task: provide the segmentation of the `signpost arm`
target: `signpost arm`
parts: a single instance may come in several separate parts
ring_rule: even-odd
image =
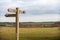
[[[16,40],[19,40],[19,10],[20,9],[16,8]]]

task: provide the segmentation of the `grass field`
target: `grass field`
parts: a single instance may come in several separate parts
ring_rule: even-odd
[[[20,28],[19,31],[20,36],[19,34],[20,38],[19,36],[20,40],[60,40],[60,29],[58,28]],[[15,29],[14,27],[0,27],[0,40],[16,40]]]

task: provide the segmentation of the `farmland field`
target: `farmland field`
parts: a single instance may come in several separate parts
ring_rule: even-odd
[[[60,29],[55,27],[56,28],[21,28],[19,29],[19,33],[20,35],[19,34],[20,38],[19,36],[20,40],[60,40]],[[15,27],[0,27],[0,40],[16,40],[15,29]]]

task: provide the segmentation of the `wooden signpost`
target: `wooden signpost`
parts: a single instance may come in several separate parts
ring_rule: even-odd
[[[16,8],[16,10],[14,9],[9,8],[8,11],[9,12],[15,12],[17,14],[5,14],[6,17],[16,17],[16,40],[19,40],[19,13],[23,14],[22,13],[24,14],[26,12],[18,9],[20,8]]]

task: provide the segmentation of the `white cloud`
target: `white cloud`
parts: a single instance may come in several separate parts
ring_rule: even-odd
[[[29,8],[33,10],[37,9],[40,10],[51,10],[49,9],[53,10],[57,8],[58,8],[59,4],[58,6],[59,2],[60,4],[59,0],[37,0],[31,1],[33,0],[29,1],[31,0],[27,1],[22,0],[20,2],[20,0],[16,2],[19,3],[20,6],[21,4],[20,8],[22,6],[23,7],[28,10],[29,10]]]
[[[52,9],[56,8],[56,7],[59,2],[58,0],[40,0],[28,1],[24,2],[24,0],[19,1],[21,0],[17,0],[17,2],[14,2],[10,0],[11,2],[6,4],[9,4],[6,6],[7,8],[12,7],[21,7],[22,8],[23,7],[27,9],[30,7],[32,8],[32,6],[34,10],[35,8],[33,7],[38,7],[39,10],[40,8],[41,7],[46,7],[42,9],[47,9],[48,8]],[[5,7],[5,3],[4,6],[2,7]]]
[[[18,7],[19,6],[18,3],[11,3],[6,7]]]
[[[43,15],[32,15],[34,16],[29,15],[31,16],[21,17],[21,21],[24,22],[41,22],[46,21],[44,22],[49,21],[59,21],[60,19],[58,14],[47,14]]]
[[[15,22],[15,18],[11,17],[13,18],[9,17],[0,17],[0,22]]]
[[[43,15],[34,15],[22,16],[20,18],[20,22],[41,22],[54,21],[60,21],[60,17],[59,19],[60,16],[57,14],[47,14]],[[0,22],[15,22],[15,18],[11,17],[0,17]]]
[[[0,2],[11,2],[13,0],[0,0]]]
[[[30,14],[36,14],[37,13],[38,15],[33,15],[32,17],[31,15],[28,16],[25,16],[25,17],[21,16],[21,22],[29,22],[30,21],[31,22],[31,21],[34,21],[34,22],[40,22],[40,21],[59,21],[60,20],[60,18],[59,18],[60,16],[58,16],[59,14],[58,13],[60,13],[55,10],[58,10],[59,8],[58,8],[58,4],[60,4],[60,1],[57,0],[34,0],[34,1],[31,0],[31,1],[25,1],[25,2],[21,0],[21,1],[18,1],[16,2],[15,1],[14,2],[13,1],[11,2],[11,0],[8,0],[6,1],[7,3],[5,3],[5,1],[2,0],[2,1],[0,1],[0,2],[4,2],[4,3],[2,3],[2,4],[0,3],[1,4],[0,7],[2,7],[2,8],[15,8],[15,7],[19,7],[24,9],[28,9],[26,10],[27,14],[31,13]],[[0,17],[0,22],[13,22],[15,19],[13,18]],[[54,15],[52,15],[53,13],[57,13],[58,15],[56,15],[54,14]],[[43,13],[47,14],[47,15],[43,15]],[[48,13],[50,13],[50,15],[48,15]],[[40,15],[42,13],[42,15]],[[3,10],[2,11],[3,12]],[[54,11],[52,12],[52,11]],[[2,5],[3,4],[3,5]],[[1,5],[2,5],[2,6]],[[57,9],[58,8],[58,9]],[[5,12],[4,12],[5,13]],[[46,12],[46,13],[45,13]]]
[[[34,1],[33,0],[32,1],[24,1],[24,0],[21,1],[16,1],[21,3],[28,3],[27,5],[30,5],[31,6],[31,5],[36,5],[37,4],[37,5],[50,5],[50,4],[52,5],[55,4],[59,2],[58,0],[34,0]],[[30,5],[30,4],[32,4]]]

